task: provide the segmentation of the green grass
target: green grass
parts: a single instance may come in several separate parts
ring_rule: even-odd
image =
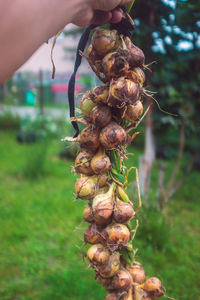
[[[34,150],[35,145],[21,145],[16,143],[14,132],[0,132],[0,229],[0,300],[6,300],[60,300],[64,299],[81,300],[97,300],[104,299],[105,291],[94,279],[93,271],[87,268],[89,263],[83,260],[82,253],[86,251],[83,241],[83,233],[87,225],[82,222],[82,211],[87,201],[75,200],[74,187],[76,176],[71,173],[73,162],[60,160],[57,155],[60,149],[60,142],[56,140],[49,142],[43,171],[37,180],[27,178],[24,174],[24,165],[27,169],[27,155]],[[143,209],[140,213],[140,226],[133,246],[139,248],[137,258],[143,265],[147,272],[148,276],[157,276],[162,279],[163,283],[167,290],[167,295],[176,299],[187,300],[199,299],[199,287],[200,277],[198,271],[200,266],[199,215],[200,210],[199,203],[200,194],[198,185],[200,174],[193,172],[182,187],[170,201],[168,207],[165,211],[164,219],[156,212],[151,209]],[[132,160],[136,166],[139,153],[136,151],[135,156]],[[156,181],[157,173],[153,172],[152,181]]]

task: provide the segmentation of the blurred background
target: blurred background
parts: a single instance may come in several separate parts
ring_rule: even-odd
[[[76,47],[82,30],[69,24],[58,38],[54,52],[54,60],[56,67],[56,78],[51,80],[52,67],[50,57],[52,41],[42,46],[0,89],[0,256],[0,299],[7,300],[30,299],[75,300],[103,300],[106,292],[94,279],[93,273],[84,257],[87,248],[83,242],[83,235],[87,224],[82,221],[82,212],[86,203],[82,200],[75,200],[74,187],[76,177],[71,171],[78,148],[76,144],[66,144],[60,140],[65,137],[74,135],[69,119],[69,109],[67,101],[68,82],[73,69]],[[140,133],[128,149],[135,154],[129,157],[128,166],[136,166],[139,170],[143,207],[138,215],[139,225],[133,245],[137,252],[136,258],[143,264],[148,276],[156,276],[161,279],[166,290],[166,295],[175,299],[187,300],[200,299],[199,292],[200,242],[199,238],[200,160],[200,122],[199,118],[200,102],[200,1],[138,0],[134,5],[131,14],[136,23],[133,42],[144,51],[146,58],[146,89],[155,92],[153,96],[163,110],[178,115],[176,117],[161,111],[152,97],[144,97],[145,106],[152,104],[152,111],[139,126]],[[76,78],[76,94],[77,106],[83,92],[100,83],[84,61]],[[129,195],[132,200],[137,203],[137,194],[134,174],[132,174]]]

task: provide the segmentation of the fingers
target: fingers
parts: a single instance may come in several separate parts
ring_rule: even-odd
[[[94,10],[94,15],[91,21],[91,24],[96,24],[100,25],[108,23],[112,18],[112,14],[111,12],[101,11],[96,10],[95,12]]]
[[[98,10],[107,11],[111,11],[116,8],[116,7],[125,5],[131,2],[131,0],[98,0],[100,1],[93,0],[92,3],[94,9]]]
[[[100,25],[105,24],[110,22],[111,23],[116,23],[120,22],[122,18],[122,13],[117,9],[115,9],[110,12],[96,11],[94,12],[94,16],[91,21],[91,24],[98,24]]]

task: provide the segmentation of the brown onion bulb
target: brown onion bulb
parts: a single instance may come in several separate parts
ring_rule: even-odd
[[[101,265],[98,269],[99,274],[104,278],[110,278],[114,276],[118,271],[120,266],[120,256],[119,252],[114,252],[109,258],[106,264]]]
[[[98,195],[94,197],[92,205],[93,213],[93,217],[96,224],[101,225],[106,225],[110,223],[111,222],[111,218],[113,211],[113,207],[115,183],[114,183],[110,186],[109,191],[103,194],[98,194]]]
[[[145,57],[143,51],[138,47],[134,45],[131,41],[129,37],[127,37],[125,38],[125,42],[128,52],[129,50],[129,63],[131,67],[143,67],[144,65]]]
[[[92,209],[90,205],[87,205],[84,209],[83,213],[83,217],[85,221],[89,223],[93,222],[93,214]]]
[[[106,149],[113,149],[118,147],[127,142],[127,134],[125,130],[119,125],[116,122],[112,121],[109,124],[101,130],[100,135],[100,142],[102,146]]]
[[[128,293],[123,296],[122,299],[123,300],[133,300],[133,298],[132,287],[131,287],[128,292]]]
[[[100,228],[94,223],[90,225],[86,230],[84,234],[84,240],[86,243],[95,244],[100,243],[102,242],[101,229],[102,228]]]
[[[111,285],[112,285],[112,289],[117,290],[129,290],[133,283],[133,282],[132,278],[130,274],[127,270],[125,270],[122,269],[118,271],[113,278]]]
[[[143,111],[143,105],[141,101],[137,101],[135,104],[126,106],[121,109],[120,112],[121,117],[125,120],[127,120],[133,123],[138,120],[141,115],[142,115]]]
[[[114,293],[110,293],[106,295],[108,296],[105,297],[105,300],[119,300],[119,298],[118,294]]]
[[[106,77],[107,78],[119,77],[125,75],[128,71],[129,69],[129,65],[127,61],[121,52],[122,51],[118,51],[116,52],[111,52],[109,53],[103,58],[101,66],[101,70],[102,72]]]
[[[96,174],[101,174],[107,172],[111,167],[111,163],[109,158],[106,154],[104,149],[100,147],[98,151],[94,156],[91,161],[91,165],[92,171]]]
[[[94,88],[91,90],[90,91],[90,96],[92,101],[97,104],[102,103],[106,104],[107,102],[108,97],[109,93],[109,87],[105,85],[103,86],[98,86]]]
[[[112,246],[116,246],[117,248],[115,249],[119,248],[128,242],[130,238],[130,232],[126,226],[127,225],[115,223],[117,224],[112,224],[107,226],[103,232],[103,234],[107,244],[112,247]]]
[[[78,174],[79,173],[86,175],[93,175],[94,173],[92,169],[91,168],[91,161],[94,156],[94,154],[88,151],[83,151],[79,153],[75,160],[75,170]]]
[[[112,30],[100,29],[95,32],[92,37],[92,45],[96,51],[99,55],[103,55],[111,51],[115,46],[117,39],[117,32],[116,30]]]
[[[95,107],[94,106],[94,110],[93,108],[90,114],[90,117],[91,123],[95,125],[96,127],[101,128],[105,127],[111,120],[111,118],[112,116],[110,107],[109,107],[105,105],[99,105]]]
[[[155,277],[150,277],[152,278],[148,278],[143,285],[140,286],[149,294],[151,298],[158,298],[164,295],[164,290],[160,280],[159,279]]]
[[[141,87],[142,86],[145,80],[145,75],[142,69],[138,67],[133,70],[136,75],[137,73],[137,77],[138,81],[136,82],[140,83]]]
[[[146,278],[146,275],[144,269],[139,265],[132,265],[128,267],[128,270],[132,277],[134,283],[140,284],[144,282]]]
[[[105,278],[101,277],[99,273],[98,273],[96,269],[96,278],[100,284],[104,286],[105,289],[108,289],[109,285],[110,287],[111,279],[109,278]]]
[[[133,104],[140,98],[141,90],[140,85],[131,80],[124,77],[121,77],[117,79],[112,81],[110,85],[109,94],[108,101],[107,99],[107,104],[112,107],[115,107],[120,108],[128,104]]]
[[[108,180],[108,176],[105,172],[104,174],[100,174],[98,177],[98,182],[99,188],[101,188],[105,186],[107,184]]]
[[[90,91],[87,91],[83,96],[80,103],[80,108],[82,113],[85,117],[89,117],[92,110],[96,105],[92,100],[90,97]]]
[[[82,148],[85,148],[90,151],[96,151],[99,147],[100,142],[99,141],[99,131],[100,130],[89,127],[85,127],[87,128],[83,129],[77,139],[77,140],[80,144],[81,149]]]
[[[101,244],[96,244],[92,246],[88,249],[87,255],[88,259],[94,264],[99,265],[103,265],[107,263],[109,259],[110,255],[108,250]]]
[[[135,214],[133,208],[130,203],[124,202],[122,201],[117,198],[116,201],[113,214],[113,217],[116,222],[121,224],[126,223],[132,218],[133,218],[134,214]]]
[[[151,299],[147,292],[145,291],[141,288],[139,288],[141,287],[137,285],[135,286],[134,287],[134,300],[151,300]]]
[[[90,44],[88,48],[88,56],[91,62],[95,65],[96,62],[101,60],[102,59],[102,55],[101,54],[100,56],[94,48],[92,44]]]
[[[97,194],[98,190],[98,186],[97,181],[98,183],[98,178],[97,176],[93,176],[87,177],[88,176],[84,176],[77,179],[75,186],[75,190],[77,195],[77,198],[80,198],[85,200],[89,200],[93,198]]]

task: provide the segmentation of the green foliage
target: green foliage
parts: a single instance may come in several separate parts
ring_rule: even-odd
[[[0,114],[0,129],[7,130],[15,129],[15,130],[19,129],[20,125],[20,120],[17,116],[13,116],[9,111],[5,111]]]
[[[191,145],[191,136],[196,137],[199,135],[199,102],[200,92],[199,88],[200,80],[199,72],[200,52],[199,34],[200,26],[199,21],[200,17],[199,2],[194,0],[192,1],[180,1],[142,0],[136,1],[132,8],[131,14],[136,23],[136,29],[133,37],[134,41],[145,53],[147,64],[156,61],[151,67],[154,73],[146,72],[147,78],[146,83],[149,89],[150,85],[152,90],[158,92],[155,96],[163,110],[180,115],[177,117],[173,117],[174,126],[169,122],[166,123],[162,122],[162,116],[155,104],[154,115],[154,127],[158,146],[164,146],[168,145],[170,136],[178,136],[179,132],[178,127],[180,123],[180,117],[186,118],[186,150],[192,153],[193,143]],[[164,118],[169,115],[163,115]],[[172,144],[171,149],[175,146]]]
[[[23,166],[22,171],[22,175],[26,178],[34,180],[38,179],[41,175],[44,175],[45,160],[49,143],[45,140],[34,144],[33,146],[29,146],[26,148],[24,165]]]
[[[25,134],[32,133],[34,133],[39,140],[47,139],[58,136],[58,135],[60,132],[60,130],[57,124],[56,120],[54,120],[50,118],[45,115],[38,114],[36,117],[37,118],[31,119],[30,117],[26,117],[21,119],[21,128],[20,126],[21,131]]]

